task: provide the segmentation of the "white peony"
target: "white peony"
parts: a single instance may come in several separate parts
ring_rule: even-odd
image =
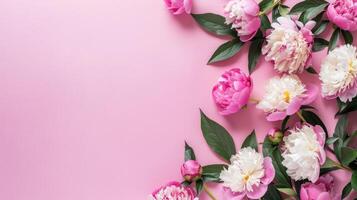
[[[304,125],[300,128],[296,128],[290,131],[291,134],[283,138],[283,140],[285,143],[285,149],[282,155],[284,159],[282,163],[287,169],[287,173],[292,179],[296,180],[300,180],[307,179],[314,183],[318,179],[319,175],[320,167],[325,161],[326,156],[323,148],[325,140],[325,134],[322,129],[318,126],[314,127],[308,125]]]
[[[277,111],[285,111],[288,107],[292,100],[297,97],[304,97],[304,92],[306,91],[305,86],[296,75],[284,75],[281,77],[274,77],[269,80],[268,84],[265,89],[265,94],[262,100],[258,103],[257,108],[261,109],[264,111],[269,113]]]
[[[335,49],[329,53],[322,65],[319,76],[322,83],[322,94],[324,97],[331,98],[339,97],[343,102],[350,100],[357,95],[357,56],[356,47],[349,45],[344,45]]]
[[[285,16],[283,17],[279,17],[275,23],[272,23],[273,30],[270,35],[267,36],[267,45],[263,47],[262,52],[266,55],[265,60],[274,62],[274,69],[281,73],[285,72],[290,73],[302,72],[306,66],[312,52],[311,37],[312,34],[309,28],[302,27],[300,31],[297,25],[304,26],[289,17],[291,16]],[[312,22],[307,23],[308,27],[312,27],[316,23]]]
[[[253,186],[259,186],[261,178],[263,178],[265,174],[264,171],[264,160],[263,156],[250,147],[241,149],[236,155],[231,157],[231,163],[228,168],[223,170],[220,175],[220,178],[223,182],[223,186],[230,188],[234,192],[241,192],[245,191],[253,192]]]

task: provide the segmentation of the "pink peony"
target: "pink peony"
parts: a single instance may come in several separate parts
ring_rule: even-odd
[[[198,200],[196,199],[193,191],[191,188],[182,186],[179,182],[171,182],[166,185],[153,192],[149,197],[149,200],[166,200],[170,199],[179,200]]]
[[[250,77],[245,75],[240,69],[236,68],[225,72],[219,79],[217,84],[213,88],[212,95],[215,102],[218,108],[220,114],[224,115],[228,115],[236,112],[246,105],[249,99],[250,94],[252,89],[252,82]]]
[[[249,40],[253,38],[257,32],[260,27],[261,23],[259,16],[259,6],[255,0],[232,0],[225,6],[226,24],[232,24],[232,28],[236,29],[238,33],[238,36],[240,36],[240,40],[244,42]]]
[[[280,73],[300,73],[310,64],[311,60],[312,49],[313,43],[313,35],[311,30],[316,23],[312,21],[307,22],[305,25],[300,22],[292,16],[286,16],[282,17],[278,17],[277,22],[272,23],[273,30],[267,37],[267,44],[263,47],[262,52],[265,56],[265,61],[270,61],[274,64],[274,68]]]
[[[329,4],[327,11],[327,15],[328,19],[342,29],[349,31],[353,31],[357,30],[357,1],[355,0],[336,0],[333,2]]]
[[[185,179],[187,181],[192,181],[196,180],[201,177],[202,172],[202,168],[200,164],[196,161],[194,160],[187,160],[181,167],[181,174]]]
[[[192,13],[191,12],[192,6],[192,0],[164,0],[168,9],[175,15],[177,15],[181,14],[185,12],[188,14]]]
[[[303,200],[336,200],[340,199],[340,197],[334,189],[333,187],[334,185],[334,181],[332,176],[328,174],[322,176],[314,183],[306,183],[302,184],[300,192],[300,199]]]

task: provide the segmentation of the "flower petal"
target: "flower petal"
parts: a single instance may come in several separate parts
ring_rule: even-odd
[[[274,112],[268,115],[266,119],[268,120],[266,121],[277,121],[282,120],[287,116],[286,112],[281,112],[277,111],[275,112]]]
[[[306,86],[307,91],[306,92],[306,98],[303,100],[302,105],[306,105],[310,104],[314,101],[315,101],[319,93],[319,88],[315,85],[314,85],[311,84]]]
[[[263,162],[265,173],[265,174],[263,178],[261,180],[262,183],[267,185],[271,183],[274,179],[275,175],[275,171],[274,167],[272,163],[272,159],[269,157],[265,157],[264,160],[264,164]]]
[[[295,98],[289,105],[286,111],[287,116],[288,115],[292,115],[296,113],[300,108],[302,104],[303,100],[302,100],[299,98]]]
[[[264,184],[260,184],[259,186],[254,185],[253,187],[253,191],[251,192],[247,192],[247,194],[248,198],[253,199],[259,199],[264,196],[264,195],[266,192],[268,188],[268,186]]]

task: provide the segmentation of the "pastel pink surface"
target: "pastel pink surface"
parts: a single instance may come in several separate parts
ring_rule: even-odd
[[[116,200],[120,199],[143,200],[155,189],[173,180],[181,180],[180,167],[183,161],[184,139],[194,148],[198,159],[203,164],[220,163],[204,142],[200,129],[199,107],[209,116],[223,125],[232,133],[238,149],[243,138],[255,127],[259,141],[263,140],[265,133],[278,124],[267,122],[263,113],[252,106],[231,116],[223,117],[218,114],[211,97],[211,90],[221,73],[233,67],[240,67],[247,73],[247,44],[240,54],[227,62],[211,66],[204,65],[217,46],[224,42],[225,38],[216,38],[202,31],[189,16],[172,16],[162,0],[140,1],[89,0],[38,0],[34,1],[20,0],[0,2],[0,25],[1,29],[0,46],[0,123],[0,199],[13,200]],[[275,74],[272,65],[260,59],[258,70],[253,73],[254,88],[252,97],[261,98],[267,78]],[[334,100],[326,101],[319,98],[314,103],[331,134],[335,124],[334,114],[336,109]],[[214,12],[222,14],[224,1],[194,1],[192,13]],[[337,171],[336,182],[340,192],[350,174]],[[315,54],[312,63],[317,69],[327,50]],[[319,83],[316,76],[304,75],[304,80],[313,83]],[[212,184],[218,198],[220,189]],[[202,200],[209,199],[203,194]],[[357,117],[356,113],[349,118]]]

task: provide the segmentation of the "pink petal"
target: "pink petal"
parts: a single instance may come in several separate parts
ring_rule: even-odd
[[[326,200],[331,199],[329,193],[327,192],[324,192],[320,193],[320,194],[316,200]]]
[[[303,184],[300,190],[300,199],[303,200],[309,200],[309,196],[304,186]]]
[[[192,0],[184,0],[184,4],[185,12],[188,14],[190,14],[192,9]]]
[[[325,143],[325,139],[326,135],[324,130],[323,130],[321,126],[317,125],[313,127],[313,129],[317,137],[319,143],[321,147],[323,147]]]
[[[244,6],[243,8],[245,12],[246,13],[252,16],[257,16],[259,12],[259,7],[257,3],[253,0],[247,0],[244,2]]]
[[[286,111],[287,116],[288,115],[292,115],[296,113],[300,108],[302,104],[302,101],[304,101],[299,98],[294,98],[292,102],[289,105]]]
[[[260,184],[259,186],[254,185],[253,187],[253,191],[251,192],[247,192],[247,194],[248,198],[253,199],[259,199],[264,196],[264,195],[266,192],[268,188],[268,186],[264,184]]]
[[[336,17],[335,15],[333,22],[342,29],[347,30],[349,30],[350,26],[350,24],[351,22],[347,19],[346,18],[339,15],[337,15]]]
[[[268,120],[266,121],[277,121],[282,120],[287,116],[286,112],[281,112],[277,111],[275,112],[274,112],[268,115],[266,119]]]
[[[264,164],[263,162],[265,173],[264,177],[261,180],[261,182],[266,185],[270,184],[274,179],[275,175],[275,171],[274,167],[272,163],[272,159],[269,157],[265,157],[264,160]]]
[[[249,35],[241,35],[240,38],[241,41],[244,42],[250,41],[256,34],[258,32],[255,32]]]
[[[224,200],[241,200],[245,197],[245,193],[243,192],[240,193],[236,192],[232,192],[229,188],[225,187],[223,187],[223,194]]]
[[[307,85],[306,90],[307,88],[306,95],[306,96],[302,103],[302,105],[306,105],[310,104],[314,101],[315,101],[319,93],[319,88],[315,85],[309,84],[311,85]]]

